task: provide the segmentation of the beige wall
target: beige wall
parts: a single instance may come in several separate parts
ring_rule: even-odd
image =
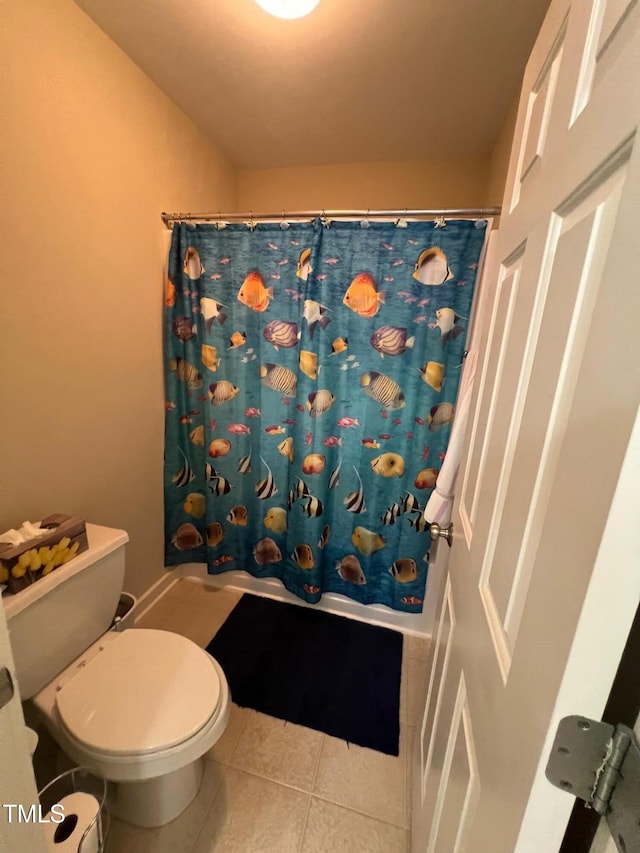
[[[125,528],[130,533],[127,586],[134,594],[146,590],[163,572],[163,390],[161,318],[167,234],[159,218],[160,211],[235,207],[235,173],[195,127],[70,0],[3,4],[2,80],[4,185],[2,192],[2,229],[0,338],[2,406],[0,485],[0,530],[54,511],[68,512],[102,524]]]
[[[326,209],[431,208],[479,207],[484,205],[490,161],[487,157],[474,159],[434,161],[417,161],[345,164],[326,166],[261,169],[241,169],[238,175],[238,209],[243,211],[316,210]]]
[[[519,93],[512,102],[504,121],[498,138],[491,155],[490,167],[486,198],[485,201],[487,206],[498,206],[502,204],[508,168],[518,109],[519,99]]]

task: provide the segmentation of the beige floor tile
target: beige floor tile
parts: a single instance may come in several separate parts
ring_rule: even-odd
[[[227,764],[235,748],[249,716],[252,712],[249,709],[241,708],[232,703],[229,721],[223,734],[219,740],[211,747],[204,757],[209,760],[213,760],[221,764]]]
[[[406,751],[405,774],[405,826],[411,827],[412,797],[412,779],[414,755],[413,750],[417,747],[418,741],[417,728],[412,726],[405,727],[406,735]]]
[[[392,757],[376,751],[353,745],[329,736],[324,738],[313,795],[403,828],[405,824],[405,735],[401,730],[400,756]]]
[[[174,598],[169,593],[164,596],[140,619],[136,623],[136,628],[156,628],[175,632],[190,639],[198,645],[204,648],[222,625],[237,603],[237,598],[234,594],[222,592],[218,595],[210,595],[206,593],[194,593],[190,599],[186,593]],[[199,585],[186,581],[191,586]]]
[[[310,797],[306,794],[233,768],[228,767],[192,853],[278,853],[298,853],[303,833]]]
[[[230,761],[231,766],[310,792],[313,784],[317,764],[324,735],[320,732],[274,718],[254,711],[249,716]]]
[[[313,797],[300,853],[406,853],[406,830]]]
[[[406,656],[420,659],[427,660],[430,646],[430,637],[425,637],[405,636],[404,639],[403,649]]]
[[[213,762],[206,762],[204,774],[200,789],[196,797],[184,812],[173,821],[162,827],[137,831],[137,845],[133,853],[190,853],[221,783],[225,772],[223,767]],[[114,851],[110,853],[130,853],[130,850]]]
[[[124,822],[111,818],[107,838],[106,853],[138,853],[143,835],[149,830],[143,830],[132,826]]]

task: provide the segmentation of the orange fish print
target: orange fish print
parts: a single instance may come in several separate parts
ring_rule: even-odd
[[[316,594],[320,592],[320,587],[306,583],[304,585],[303,583],[303,588],[307,593],[312,594]]]
[[[422,604],[423,600],[417,596],[409,595],[410,596],[405,596],[401,598],[401,602],[406,605],[417,605]]]
[[[214,560],[213,563],[214,566],[222,565],[231,561],[235,560],[235,557],[228,555],[222,555],[222,556]]]
[[[377,286],[373,277],[368,273],[359,273],[352,281],[344,296],[343,303],[361,317],[370,318],[377,314],[381,304],[385,303],[385,291],[377,291]]]
[[[172,307],[175,305],[176,297],[176,289],[174,283],[168,278],[166,289],[166,307]]]
[[[267,288],[263,278],[259,272],[255,270],[247,275],[238,293],[237,297],[240,302],[257,312],[264,312],[269,306],[270,299],[273,299],[273,288]]]

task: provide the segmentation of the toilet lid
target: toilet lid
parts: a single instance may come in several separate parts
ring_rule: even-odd
[[[132,629],[121,633],[71,678],[62,684],[57,693],[56,702],[61,719],[72,736],[95,751],[114,754],[136,754],[149,753],[174,746],[191,737],[203,727],[216,711],[220,698],[221,686],[217,672],[208,655],[192,642],[177,634],[153,629]]]

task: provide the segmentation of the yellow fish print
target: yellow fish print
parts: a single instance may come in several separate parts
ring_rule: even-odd
[[[381,535],[358,525],[354,530],[352,536],[352,542],[357,549],[365,556],[369,556],[386,545],[386,540]]]
[[[288,437],[280,443],[277,447],[279,453],[288,458],[289,462],[294,462],[294,454],[293,439],[292,437]]]
[[[343,299],[343,303],[361,317],[370,318],[377,314],[381,304],[385,303],[385,291],[377,291],[377,286],[373,277],[368,273],[359,273],[353,280],[347,290]]]
[[[288,528],[287,521],[287,512],[284,508],[278,507],[272,507],[265,516],[263,521],[264,526],[276,533],[286,532]]]
[[[307,544],[301,544],[296,546],[292,554],[292,558],[301,569],[306,570],[312,569],[315,564],[313,553],[311,547]]]
[[[242,346],[246,343],[246,333],[241,331],[236,331],[230,336],[229,341],[229,349],[238,348]]]
[[[187,496],[183,506],[185,512],[199,519],[204,517],[206,511],[205,502],[205,496],[199,493],[189,493]]]
[[[348,349],[348,338],[344,337],[339,337],[333,341],[330,355],[335,355],[345,351]]]
[[[226,380],[222,380],[218,382],[210,384],[208,395],[212,405],[217,407],[234,398],[240,390],[230,382]]]
[[[444,364],[432,361],[429,361],[420,369],[420,373],[424,382],[439,393],[442,389],[444,378]]]
[[[409,583],[417,578],[417,565],[414,559],[408,558],[400,558],[394,562],[392,566],[388,570],[395,580],[401,583]]]
[[[255,312],[264,312],[269,306],[270,299],[273,299],[273,287],[266,288],[263,277],[256,269],[248,274],[238,292],[237,298],[242,303]]]
[[[222,525],[218,522],[212,522],[206,526],[207,544],[210,547],[215,547],[223,541],[224,537],[224,533]]]
[[[307,281],[308,275],[312,272],[312,268],[310,264],[311,248],[306,248],[301,252],[297,266],[296,276],[302,280]]]
[[[204,432],[204,425],[199,425],[190,432],[189,438],[192,443],[197,446],[204,446],[205,439]]]
[[[403,457],[396,453],[389,452],[380,455],[370,462],[371,467],[374,472],[384,477],[399,477],[403,476],[405,468],[405,463]]]
[[[425,468],[418,472],[414,482],[415,487],[419,489],[429,489],[435,487],[438,475],[438,470],[434,468]]]
[[[208,453],[211,458],[216,458],[225,456],[230,452],[231,444],[227,439],[222,439],[215,439],[210,442]]]
[[[299,358],[299,366],[302,372],[310,378],[316,380],[318,373],[318,354],[309,351],[301,350]]]
[[[220,360],[217,354],[217,350],[215,346],[203,344],[201,348],[201,358],[203,365],[213,372],[217,370]]]
[[[237,526],[247,526],[247,507],[243,505],[237,505],[232,507],[227,516],[227,521]]]
[[[421,252],[416,263],[412,277],[416,280],[426,285],[440,285],[454,277],[449,267],[446,255],[439,247],[431,247]]]

